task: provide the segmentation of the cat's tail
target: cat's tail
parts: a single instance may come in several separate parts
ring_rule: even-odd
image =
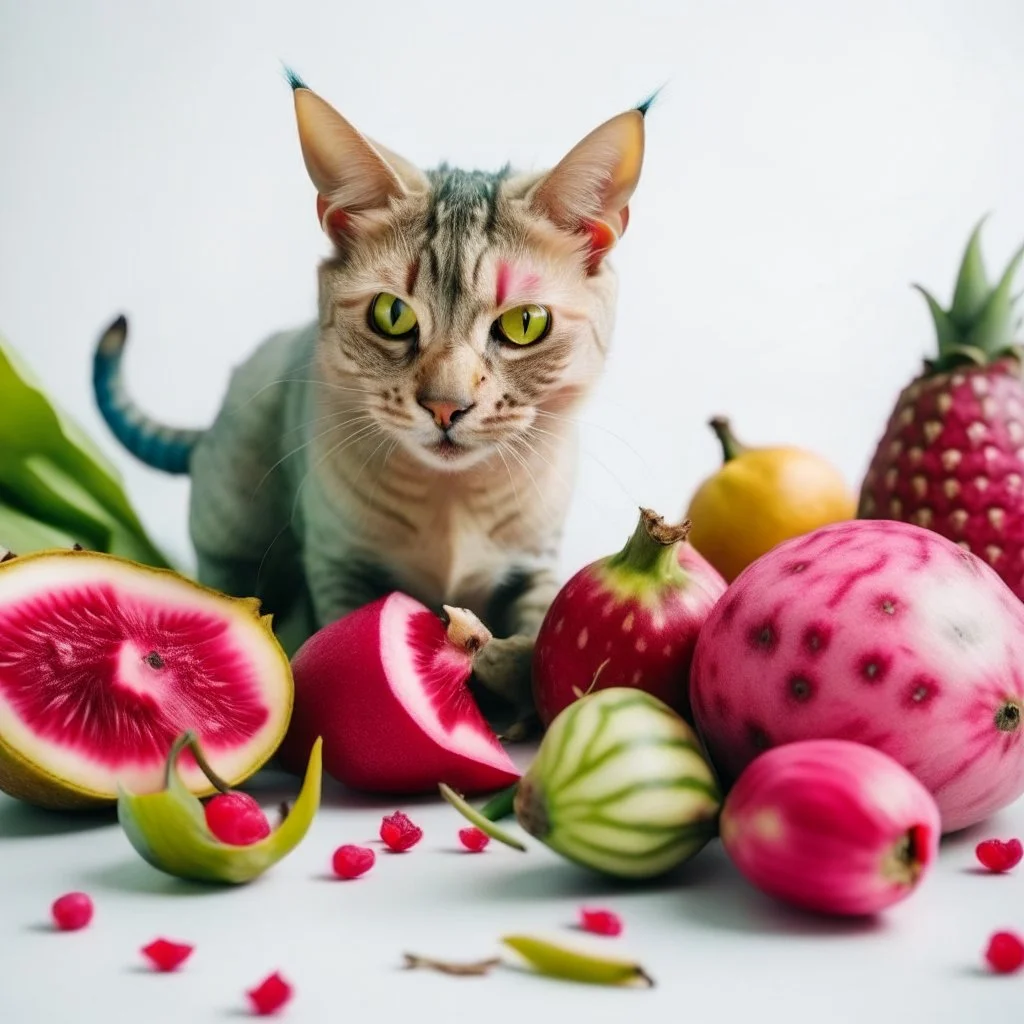
[[[95,350],[93,365],[93,388],[98,407],[104,419],[117,439],[134,455],[144,463],[169,473],[184,474],[188,472],[191,452],[204,432],[200,430],[179,429],[162,425],[148,416],[129,396],[122,380],[121,363],[127,336],[127,322],[125,316],[118,316],[102,335]]]

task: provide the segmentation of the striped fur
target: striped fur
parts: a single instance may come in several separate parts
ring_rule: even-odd
[[[127,335],[127,321],[120,315],[102,335],[95,352],[93,366],[93,385],[99,411],[118,440],[137,458],[155,468],[174,474],[187,474],[190,455],[202,432],[197,430],[171,428],[158,423],[142,411],[129,396],[123,384],[121,366]]]
[[[557,589],[556,563],[575,467],[574,411],[600,377],[614,324],[615,272],[589,250],[585,225],[595,219],[620,233],[639,166],[637,112],[603,125],[549,173],[466,171],[444,165],[425,173],[362,136],[295,77],[292,81],[304,160],[319,194],[321,223],[335,248],[319,269],[319,315],[316,323],[268,338],[233,374],[220,414],[204,434],[169,434],[145,420],[124,394],[117,374],[121,343],[104,340],[97,356],[97,398],[112,429],[133,452],[155,465],[192,474],[190,526],[202,582],[232,594],[260,596],[291,650],[317,628],[397,587],[439,611],[442,604],[466,606],[482,616],[496,636],[476,666],[480,681],[516,704],[528,704],[530,644]],[[550,310],[550,328],[539,343],[521,348],[501,341],[495,329],[507,289],[519,290],[504,303],[536,303]],[[373,331],[370,309],[380,292],[398,296],[416,315],[417,335],[397,342]],[[584,198],[587,208],[570,208],[558,197],[577,194],[580,176],[608,183]],[[467,411],[443,427],[430,403],[446,403]],[[164,437],[164,448],[143,438]],[[601,208],[602,193],[615,208]]]

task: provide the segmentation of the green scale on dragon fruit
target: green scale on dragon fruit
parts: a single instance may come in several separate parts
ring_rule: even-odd
[[[691,703],[696,725],[723,780],[734,780],[762,751],[791,741],[830,738],[853,740],[881,749],[913,773],[934,794],[946,833],[979,823],[1024,793],[1024,607],[987,563],[932,531],[893,521],[861,521],[834,524],[781,544],[743,571],[715,606],[697,642],[692,673]]]
[[[1013,279],[1024,256],[1024,247],[1016,252],[997,285],[989,285],[980,252],[980,223],[967,244],[950,309],[945,309],[921,287],[934,321],[938,345],[937,358],[925,361],[924,371],[901,392],[863,482],[858,513],[862,519],[890,519],[907,522],[938,532],[987,561],[1019,597],[1024,599],[1024,390],[1020,350],[1013,338],[1016,322],[1012,295]]]

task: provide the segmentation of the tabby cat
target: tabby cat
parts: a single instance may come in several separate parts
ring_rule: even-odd
[[[529,707],[530,644],[557,589],[556,562],[575,469],[576,441],[572,415],[601,374],[613,329],[617,279],[605,256],[623,233],[642,164],[646,103],[613,117],[586,136],[552,169],[542,173],[464,171],[444,165],[427,173],[364,136],[295,75],[290,76],[302,156],[317,194],[318,218],[333,247],[319,269],[319,316],[309,326],[271,336],[233,373],[223,408],[207,431],[180,431],[155,423],[127,396],[120,373],[127,323],[119,317],[98,342],[93,382],[99,407],[112,432],[134,455],[155,468],[191,475],[190,526],[201,582],[230,594],[259,596],[290,651],[317,628],[396,588],[437,609],[446,604],[472,608],[496,634],[476,664],[475,678],[518,710]]]

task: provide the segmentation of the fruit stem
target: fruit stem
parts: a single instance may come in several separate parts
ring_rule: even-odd
[[[518,785],[518,781],[500,791],[489,799],[480,809],[480,814],[489,821],[496,822],[512,816],[514,812],[514,800]]]
[[[676,526],[666,524],[662,517],[649,509],[641,508],[640,519],[632,536],[620,552],[610,558],[607,565],[611,570],[624,569],[637,574],[654,576],[663,580],[678,579],[683,573],[677,559],[677,545],[687,540],[692,525],[688,519]]]
[[[748,451],[747,447],[741,444],[733,434],[730,420],[726,417],[716,416],[709,421],[709,425],[714,432],[722,447],[723,463],[726,463]]]
[[[231,787],[214,772],[201,748],[197,735],[191,730],[180,735],[174,742],[170,750],[165,768],[164,785],[165,789],[169,788],[172,772],[180,755],[186,747],[190,749],[197,764],[212,785],[223,794],[231,791]]]
[[[443,609],[448,619],[448,623],[446,632],[449,643],[470,656],[479,652],[492,638],[492,634],[476,615],[468,609],[444,605]]]

